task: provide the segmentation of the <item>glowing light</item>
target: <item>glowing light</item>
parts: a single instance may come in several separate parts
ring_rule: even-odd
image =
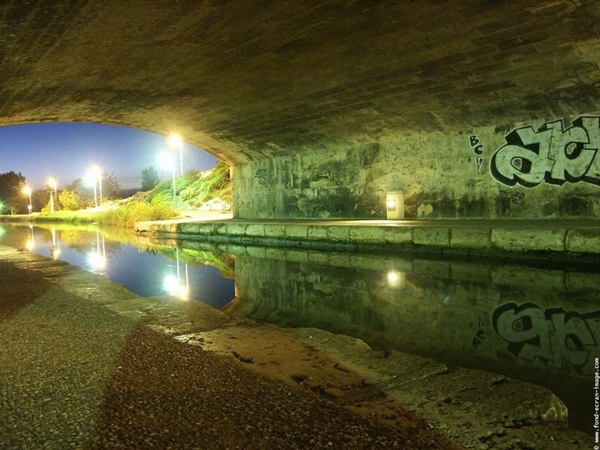
[[[183,284],[181,284],[177,276],[173,275],[167,275],[163,281],[163,288],[168,295],[173,296],[179,298],[183,300],[187,300],[189,292],[188,288]]]
[[[387,209],[391,211],[394,211],[396,208],[397,204],[395,199],[390,199],[386,201],[387,207]]]
[[[169,143],[171,146],[179,148],[183,146],[183,141],[180,136],[181,135],[176,134],[172,134],[169,138]]]
[[[33,250],[35,248],[35,244],[33,238],[29,239],[28,239],[25,245],[25,247],[29,250]]]
[[[406,282],[406,274],[402,272],[394,271],[389,271],[387,274],[387,278],[388,286],[395,288],[401,288],[405,286]]]
[[[107,258],[100,253],[95,251],[88,254],[88,262],[91,267],[96,270],[100,271],[106,268],[107,263],[106,259]]]

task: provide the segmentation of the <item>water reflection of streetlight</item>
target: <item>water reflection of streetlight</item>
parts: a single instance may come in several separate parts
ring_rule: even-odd
[[[26,243],[26,248],[31,251],[35,248],[34,236],[33,231],[33,225],[29,225],[29,237]]]
[[[105,237],[98,231],[96,231],[97,236],[96,243],[96,250],[91,252],[88,256],[88,261],[91,266],[95,270],[99,272],[105,269],[107,265],[106,253],[105,242]]]
[[[57,240],[56,233],[56,229],[51,227],[52,245],[50,249],[50,255],[53,259],[57,260],[61,252],[60,246],[60,242],[61,241]]]
[[[29,197],[28,211],[30,215],[32,212],[32,192],[31,188],[27,185],[25,185],[23,189],[23,193]]]
[[[182,282],[181,271],[180,266],[179,251],[176,247],[176,275],[169,274],[165,278],[163,282],[163,288],[169,295],[177,297],[183,300],[187,300],[189,293],[189,283],[188,268],[187,264],[184,264],[185,278],[185,282]]]
[[[47,182],[49,187],[51,188],[50,195],[50,212],[54,212],[55,209],[54,204],[54,198],[53,194],[56,195],[57,191],[57,184],[56,180],[52,177],[50,177]]]
[[[404,288],[406,284],[406,275],[404,272],[394,271],[392,270],[387,273],[387,282],[389,287],[396,288]]]

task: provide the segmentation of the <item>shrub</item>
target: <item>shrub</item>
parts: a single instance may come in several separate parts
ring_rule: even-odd
[[[177,213],[168,202],[154,202],[151,204],[136,201],[105,212],[98,218],[98,222],[105,225],[133,228],[136,222],[143,221],[168,220],[177,217]]]

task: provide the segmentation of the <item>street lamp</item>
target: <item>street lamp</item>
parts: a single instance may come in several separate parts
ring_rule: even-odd
[[[176,189],[175,168],[171,154],[164,152],[159,155],[159,159],[158,164],[163,167],[170,167],[172,174],[173,196],[173,206],[175,209],[177,204],[176,197]]]
[[[92,172],[95,176],[98,182],[99,190],[99,198],[100,204],[101,206],[103,202],[102,187],[102,172],[101,168],[97,165],[93,165],[91,169]]]
[[[88,174],[89,182],[93,185],[94,193],[94,197],[95,207],[98,207],[98,200],[96,186],[97,181],[99,188],[100,206],[103,202],[102,195],[102,172],[101,168],[97,165],[93,165],[89,170]]]
[[[176,134],[174,134],[169,137],[169,143],[171,147],[174,147],[179,149],[180,168],[180,175],[183,175],[183,164],[182,160],[183,146],[183,142],[180,136]]]
[[[51,212],[54,212],[54,200],[53,193],[56,194],[57,190],[57,184],[56,180],[52,177],[50,177],[47,182],[49,187],[51,188],[50,197],[50,208]]]
[[[31,188],[27,185],[25,185],[23,189],[23,193],[29,197],[28,211],[30,215],[32,212],[32,192]]]

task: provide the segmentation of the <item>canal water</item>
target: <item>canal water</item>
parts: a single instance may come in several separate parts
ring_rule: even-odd
[[[232,314],[287,327],[313,327],[358,338],[379,349],[401,351],[435,359],[449,365],[485,370],[547,387],[562,399],[568,407],[572,426],[590,433],[593,414],[595,359],[600,357],[600,273],[588,268],[527,266],[497,261],[449,261],[413,256],[404,257],[221,245],[217,247],[196,241],[178,242],[178,248],[148,243],[121,230],[85,228],[68,226],[40,227],[0,225],[0,243],[59,259],[106,276],[142,296],[172,295],[184,299],[203,302]]]

